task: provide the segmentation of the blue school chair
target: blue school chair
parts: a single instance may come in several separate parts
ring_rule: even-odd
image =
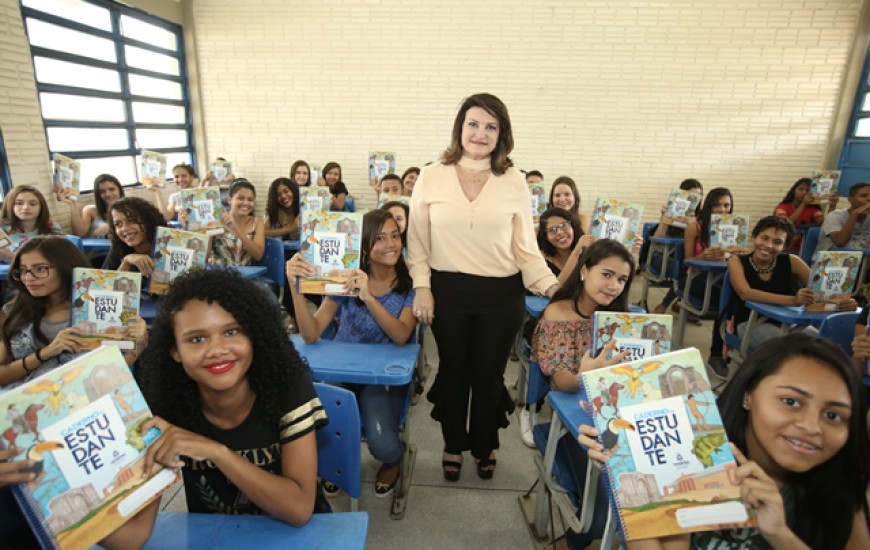
[[[328,425],[317,431],[318,465],[318,476],[336,485],[351,497],[351,511],[358,511],[358,500],[361,495],[361,431],[359,411],[356,398],[353,392],[343,388],[322,383],[314,383],[315,389],[322,403],[329,420]]]
[[[719,314],[721,322],[720,329],[723,341],[730,349],[728,353],[728,359],[733,363],[729,370],[729,376],[745,359],[740,352],[742,344],[740,337],[736,334],[736,326],[734,334],[726,331],[726,325],[727,317],[732,313],[729,309],[730,304],[734,291],[730,281],[730,275],[726,269],[722,282],[722,287],[720,295]]]
[[[811,265],[813,256],[814,256],[820,236],[821,231],[821,227],[817,226],[808,229],[806,234],[803,239],[800,250],[800,257],[807,265]]]
[[[84,253],[83,242],[81,238],[75,235],[68,234],[64,236],[78,248],[80,252]]]
[[[266,267],[267,271],[265,276],[277,286],[278,290],[278,298],[281,299],[284,291],[285,280],[284,269],[285,265],[283,243],[279,238],[271,237],[265,238],[265,251],[263,257],[253,265]]]
[[[345,204],[344,209],[343,211],[348,212],[356,212],[355,201],[355,199],[349,196],[347,196],[345,200]]]
[[[682,239],[666,239],[666,242],[658,242],[650,240],[653,232],[658,223],[654,222],[648,222],[643,225],[642,237],[644,241],[650,243],[647,253],[646,262],[641,267],[644,286],[639,304],[649,310],[648,299],[649,287],[669,287],[673,282],[674,276],[678,277],[680,272],[673,269],[674,265],[675,248],[682,248]],[[661,253],[662,263],[656,266],[653,261],[655,252]]]
[[[839,345],[851,358],[853,353],[852,346],[852,342],[855,332],[855,325],[859,315],[857,311],[851,312],[842,312],[831,314],[824,319],[819,329],[819,335]]]

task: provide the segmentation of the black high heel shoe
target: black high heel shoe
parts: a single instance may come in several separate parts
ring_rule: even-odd
[[[485,480],[492,479],[497,461],[493,456],[486,459],[480,460],[476,464],[477,469],[477,473],[480,478]],[[486,469],[490,466],[492,466],[492,469]]]
[[[449,460],[442,460],[442,465],[443,475],[446,480],[452,482],[457,482],[460,476],[462,464],[462,462],[460,462]],[[446,468],[454,468],[454,470],[449,470]]]

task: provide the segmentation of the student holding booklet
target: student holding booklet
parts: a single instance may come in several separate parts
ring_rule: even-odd
[[[790,334],[772,340],[748,357],[718,399],[723,424],[738,464],[734,474],[739,482],[743,503],[755,515],[756,527],[697,532],[692,534],[627,542],[628,550],[750,548],[854,549],[870,547],[865,492],[870,476],[866,422],[862,408],[861,381],[850,360],[837,345],[817,336]],[[609,460],[596,428],[581,424],[579,443],[588,450],[588,457],[600,465]]]

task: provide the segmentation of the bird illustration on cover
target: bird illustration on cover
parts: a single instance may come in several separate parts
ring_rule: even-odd
[[[82,368],[75,368],[63,374],[58,381],[50,380],[44,380],[24,390],[24,394],[38,394],[42,392],[49,393],[46,401],[52,413],[56,415],[60,413],[61,405],[65,402],[66,396],[63,390],[64,385],[76,379],[82,372]]]
[[[643,364],[638,368],[633,367],[629,364],[621,365],[611,370],[617,374],[622,374],[627,376],[627,388],[630,396],[634,397],[643,384],[640,379],[641,375],[655,371],[663,364],[659,361],[652,361]]]

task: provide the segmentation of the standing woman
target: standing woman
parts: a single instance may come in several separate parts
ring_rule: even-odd
[[[310,168],[307,162],[303,160],[297,160],[292,164],[290,171],[290,179],[299,187],[307,187],[312,185],[311,179]]]
[[[536,247],[531,214],[531,200],[525,180],[508,156],[514,145],[507,107],[494,95],[483,93],[466,98],[455,118],[450,144],[440,161],[426,167],[416,182],[410,210],[415,213],[409,224],[409,263],[416,293],[413,312],[420,322],[432,325],[440,356],[439,373],[427,397],[434,403],[432,417],[441,422],[444,441],[443,472],[447,481],[458,481],[464,450],[471,450],[480,478],[491,479],[496,465],[493,451],[499,447],[498,429],[509,425],[505,414],[513,411],[513,404],[502,381],[511,343],[520,328],[524,309],[524,287],[551,297],[559,285]]]

